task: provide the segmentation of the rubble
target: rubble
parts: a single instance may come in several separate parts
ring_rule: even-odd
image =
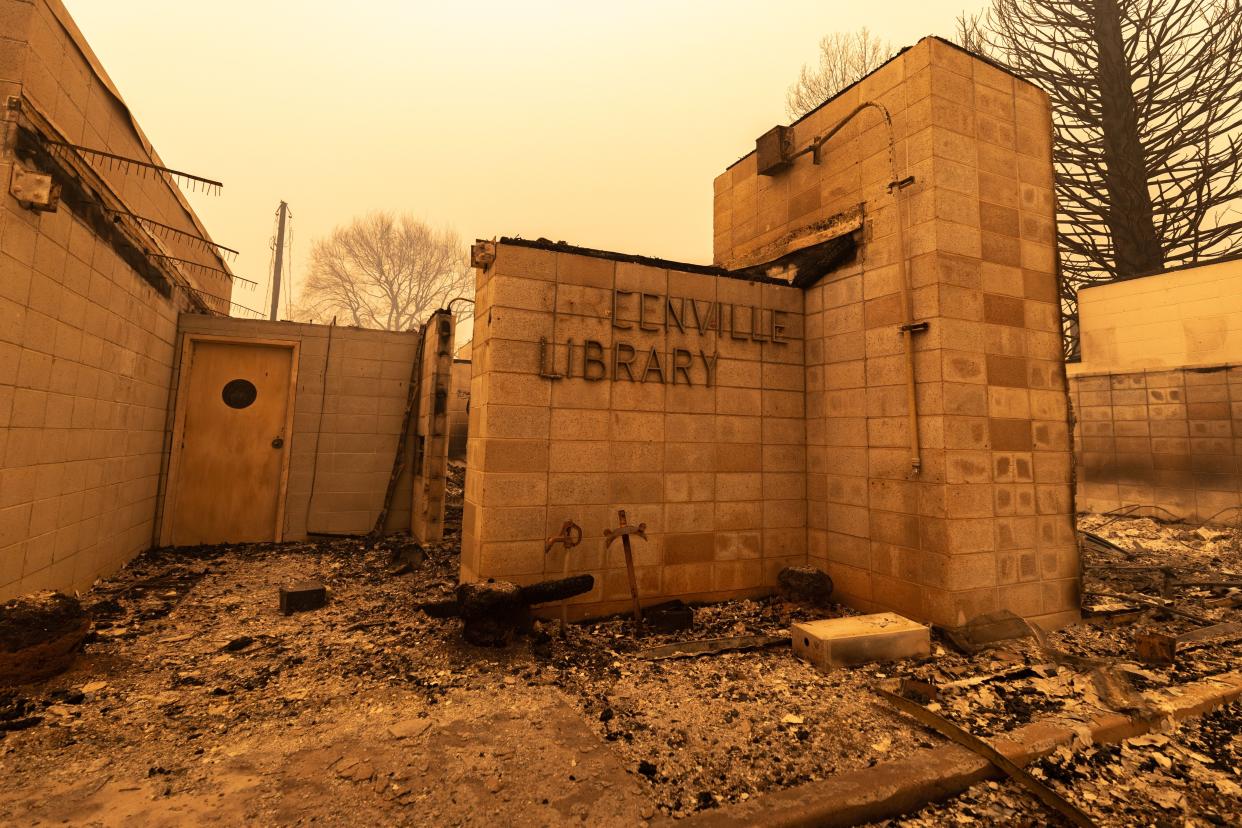
[[[825,605],[829,602],[834,587],[832,579],[823,571],[811,566],[786,566],[778,574],[778,585],[783,595],[789,600],[809,603],[815,605]]]
[[[1022,618],[1007,610],[1002,610],[984,614],[971,619],[961,627],[943,629],[944,635],[959,651],[969,654],[977,653],[1003,642],[1034,636],[1031,628]]]
[[[1027,767],[1030,773],[1092,816],[1097,825],[1121,828],[1137,825],[1235,825],[1242,821],[1242,790],[1237,783],[1238,768],[1242,766],[1242,702],[1237,701],[1166,732],[1146,734],[1114,745],[1087,745],[1077,751],[1064,747]],[[992,782],[977,785],[949,802],[932,805],[902,819],[873,823],[871,828],[940,828],[944,826],[1034,824],[1028,798],[1013,782]]]
[[[965,747],[985,759],[1053,811],[1059,814],[1072,824],[1084,828],[1095,828],[1092,819],[1053,789],[1046,785],[987,743],[934,712],[896,693],[877,687],[875,691],[896,707],[960,745]]]
[[[557,622],[532,621],[531,636],[503,650],[463,644],[456,609],[458,549],[452,532],[445,541],[426,545],[423,566],[399,575],[391,572],[392,551],[412,543],[408,537],[385,538],[373,549],[357,538],[156,551],[141,557],[83,599],[94,620],[81,656],[64,675],[0,694],[0,821],[77,819],[103,796],[124,813],[164,814],[227,794],[238,822],[264,815],[278,824],[313,819],[343,824],[468,821],[454,797],[477,805],[477,821],[500,821],[528,809],[553,823],[571,814],[514,798],[516,784],[536,784],[511,766],[523,744],[504,735],[546,714],[555,698],[568,707],[632,784],[647,819],[717,812],[802,784],[897,761],[945,743],[942,737],[881,702],[870,689],[877,681],[905,677],[932,688],[925,706],[978,737],[989,739],[1031,722],[1047,720],[1078,728],[1105,711],[1137,704],[1146,694],[1236,670],[1242,646],[1226,637],[1179,650],[1175,664],[1141,664],[1133,652],[1136,631],[1178,634],[1199,628],[1195,622],[1131,603],[1037,639],[1010,639],[970,656],[935,638],[927,658],[820,672],[784,647],[796,623],[858,614],[840,605],[818,608],[777,597],[692,606],[693,628],[663,633],[648,626],[639,638],[628,615],[569,626],[565,640],[547,635]],[[1140,744],[1049,757],[1028,769],[1106,827],[1199,812],[1237,821],[1238,807],[1225,791],[1237,766],[1238,706],[1229,713],[1163,733],[1176,748]],[[1122,550],[1088,552],[1088,584],[1104,591],[1160,598],[1167,566],[1182,580],[1231,580],[1239,572],[1235,536],[1207,543],[1193,537],[1193,527],[1094,516],[1083,522]],[[908,818],[912,825],[1022,822],[1045,818],[1027,793],[997,782]],[[311,578],[332,591],[333,600],[317,612],[285,617],[272,602],[271,585]],[[1227,600],[1236,588],[1176,587],[1176,604],[1219,623],[1242,620]],[[561,789],[589,793],[573,762],[577,748],[558,755]],[[1151,785],[1143,774],[1196,773],[1172,785]],[[448,603],[454,615],[436,618],[420,608]],[[366,757],[371,773],[353,763],[337,772],[348,758]],[[1112,796],[1112,784],[1129,786],[1127,802]],[[685,655],[698,650],[704,657],[651,658],[654,652]],[[265,774],[261,783],[240,765],[243,759]],[[1211,759],[1207,765],[1180,752],[1181,747]],[[722,651],[719,639],[752,647]],[[1067,789],[1056,774],[1080,781]]]
[[[636,656],[646,660],[659,660],[671,658],[686,657],[752,650],[788,644],[790,639],[786,636],[752,635],[671,643],[642,650]]]
[[[28,683],[52,676],[69,668],[89,627],[89,621],[77,599],[57,592],[45,591],[9,601],[0,606],[0,686]]]

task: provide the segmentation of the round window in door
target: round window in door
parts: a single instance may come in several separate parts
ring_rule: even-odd
[[[253,383],[244,379],[234,379],[225,384],[222,391],[222,398],[225,404],[234,409],[244,409],[253,404],[257,397],[257,390]]]

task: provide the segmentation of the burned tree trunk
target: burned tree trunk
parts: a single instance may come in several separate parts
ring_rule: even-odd
[[[481,646],[504,646],[518,629],[527,627],[529,623],[528,605],[521,599],[521,588],[515,584],[501,581],[462,584],[457,588],[458,610],[464,624],[462,633],[468,642]]]
[[[1096,22],[1094,34],[1098,51],[1097,79],[1099,94],[1105,182],[1108,198],[1107,223],[1113,246],[1115,275],[1125,277],[1156,271],[1163,265],[1163,250],[1155,228],[1149,184],[1133,89],[1134,82],[1127,59],[1121,28],[1121,14],[1116,0],[1096,0],[1094,13]]]
[[[521,588],[521,596],[524,602],[531,606],[544,603],[564,600],[590,591],[594,585],[593,575],[578,575],[570,577],[540,582]]]

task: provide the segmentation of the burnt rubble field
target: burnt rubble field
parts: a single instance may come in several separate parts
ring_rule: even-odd
[[[893,708],[871,688],[900,675],[939,687],[933,710],[985,740],[1035,720],[1082,724],[1102,711],[1141,708],[1147,695],[1238,669],[1240,646],[1228,637],[1180,651],[1173,666],[1144,663],[1135,657],[1134,637],[1145,631],[1179,634],[1198,625],[1242,620],[1234,604],[1242,568],[1242,531],[1112,515],[1083,517],[1086,621],[1044,637],[1007,640],[968,656],[937,630],[928,659],[819,672],[780,646],[695,657],[652,659],[642,651],[660,645],[727,636],[784,635],[795,621],[853,613],[842,606],[811,607],[775,597],[695,607],[692,629],[635,638],[630,619],[570,625],[562,640],[556,622],[543,622],[504,649],[464,644],[459,619],[431,617],[419,605],[449,595],[456,583],[458,539],[423,546],[392,536],[370,549],[359,538],[151,551],[82,597],[92,622],[83,650],[67,673],[0,692],[0,824],[159,824],[260,822],[271,824],[636,824],[686,817],[901,758],[946,742],[935,732]],[[1102,825],[1242,825],[1242,703],[1237,702],[1116,744],[1064,746],[1027,769]],[[1010,781],[989,781],[885,825],[1060,825],[1062,819]],[[307,579],[320,580],[330,591],[326,607],[288,615],[278,612],[278,586]],[[1184,615],[1171,615],[1151,605],[1167,599]],[[1108,672],[1104,683],[1084,663]]]

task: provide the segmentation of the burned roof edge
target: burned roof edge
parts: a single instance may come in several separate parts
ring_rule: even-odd
[[[742,281],[779,285],[789,287],[789,282],[764,276],[758,276],[746,274],[711,265],[702,265],[634,254],[629,254],[576,246],[562,241],[554,242],[545,238],[533,240],[511,237],[500,237],[496,243],[570,254],[676,270],[703,275],[734,279]]]

